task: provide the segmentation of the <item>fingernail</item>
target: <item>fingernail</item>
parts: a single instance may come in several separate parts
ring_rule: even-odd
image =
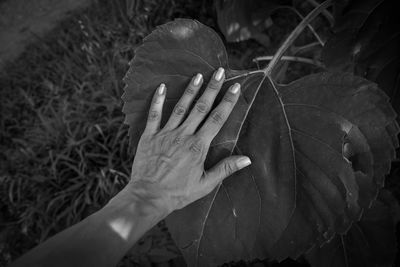
[[[230,89],[230,92],[234,94],[235,94],[239,91],[240,87],[240,84],[239,83],[235,83]]]
[[[241,169],[251,164],[251,162],[250,158],[246,157],[241,157],[237,162],[237,167],[238,165],[239,169]]]
[[[195,78],[193,82],[193,85],[198,86],[200,83],[202,79],[202,74],[198,73]]]
[[[165,91],[166,86],[165,85],[163,82],[162,85],[161,83],[158,90],[158,94],[160,95],[163,95]]]
[[[224,73],[224,69],[222,67],[218,68],[218,69],[214,77],[216,81],[220,81],[222,78]]]

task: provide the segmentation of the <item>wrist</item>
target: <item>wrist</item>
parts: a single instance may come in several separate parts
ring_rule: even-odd
[[[140,190],[134,189],[129,184],[109,201],[102,209],[88,217],[89,225],[106,225],[107,227],[112,229],[113,236],[118,235],[120,239],[124,240],[120,246],[127,250],[131,246],[146,232],[166,217],[170,213],[157,201],[156,201]]]
[[[126,207],[127,212],[133,209],[137,209],[139,206],[142,213],[154,215],[160,220],[164,219],[167,215],[173,211],[173,208],[169,206],[167,201],[159,194],[159,190],[155,190],[155,184],[148,185],[150,184],[140,181],[136,181],[134,182],[130,181],[117,195],[110,200],[107,206],[118,207]]]

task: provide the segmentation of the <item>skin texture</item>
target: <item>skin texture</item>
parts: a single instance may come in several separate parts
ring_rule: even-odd
[[[185,121],[184,119],[191,103],[202,85],[202,78],[200,74],[193,78],[163,129],[159,129],[162,109],[165,98],[166,90],[161,94],[155,93],[146,128],[139,142],[136,156],[133,163],[132,172],[132,182],[147,187],[148,191],[155,190],[155,194],[163,197],[169,205],[167,209],[171,211],[182,208],[188,204],[210,193],[221,180],[240,168],[236,162],[242,157],[235,156],[227,159],[208,171],[204,171],[204,162],[211,142],[223,125],[233,108],[240,94],[240,87],[235,94],[228,90],[220,104],[213,110],[203,126],[196,132],[199,125],[206,117],[224,81],[224,73],[222,68],[220,72],[220,80],[216,80],[217,72],[214,76],[190,113]],[[195,83],[197,77],[198,84]]]
[[[30,251],[15,262],[10,266],[115,266],[118,262],[141,236],[174,210],[180,209],[210,193],[223,179],[251,163],[249,157],[239,156],[230,156],[208,170],[204,170],[204,162],[211,142],[217,134],[229,116],[240,94],[240,84],[235,84],[227,91],[222,100],[210,114],[210,109],[224,81],[224,71],[221,67],[213,76],[202,95],[196,103],[190,112],[189,108],[202,85],[203,81],[201,73],[194,77],[186,89],[165,126],[160,130],[162,109],[168,89],[162,84],[155,92],[150,109],[145,130],[139,141],[132,169],[131,180],[123,190],[110,200],[108,204],[100,210],[78,223],[52,237]],[[205,120],[204,124],[199,128],[200,123]]]

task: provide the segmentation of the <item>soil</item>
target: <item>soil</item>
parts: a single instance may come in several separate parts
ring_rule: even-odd
[[[83,8],[89,4],[91,0],[37,0],[33,1],[29,0],[0,0],[0,70],[4,67],[6,62],[16,59],[24,50],[27,45],[32,42],[39,39],[56,26],[59,21],[67,17],[73,11],[79,8]]]

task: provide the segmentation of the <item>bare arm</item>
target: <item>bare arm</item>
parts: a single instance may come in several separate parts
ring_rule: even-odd
[[[151,203],[144,199],[140,195],[133,192],[128,192],[129,188],[127,186],[103,208],[80,222],[54,236],[27,253],[10,266],[103,266],[115,266],[118,262],[139,238],[159,221],[163,219],[168,213],[160,204],[155,201]]]
[[[15,262],[10,266],[114,266],[141,236],[175,209],[180,209],[211,192],[222,180],[234,172],[250,164],[250,160],[246,157],[240,156],[232,156],[225,159],[209,170],[204,170],[204,162],[211,142],[227,119],[240,95],[240,87],[237,83],[229,89],[223,99],[207,118],[210,108],[224,81],[224,69],[220,69],[215,74],[186,120],[183,119],[201,86],[203,81],[201,74],[194,77],[176,106],[173,113],[164,127],[160,129],[161,114],[166,94],[166,87],[161,84],[153,98],[145,130],[139,142],[132,168],[131,182],[102,209],[75,225],[59,233],[30,251]],[[197,129],[203,119],[207,119],[201,128]]]

